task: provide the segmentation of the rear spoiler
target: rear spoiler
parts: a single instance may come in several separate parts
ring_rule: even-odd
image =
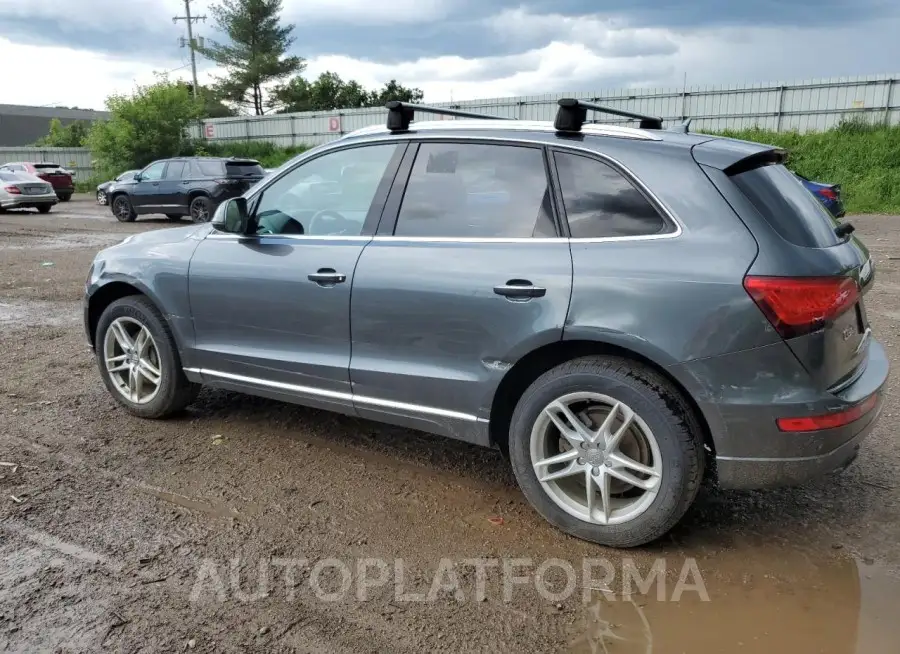
[[[786,162],[787,152],[777,147],[729,138],[714,138],[698,144],[692,148],[693,157],[698,164],[718,169],[731,176],[752,170],[767,165],[780,164]]]

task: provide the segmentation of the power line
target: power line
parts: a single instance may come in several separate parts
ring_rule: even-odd
[[[173,17],[173,24],[177,24],[180,19],[186,21],[188,35],[187,46],[190,50],[190,56],[193,81],[193,94],[195,101],[197,98],[198,90],[198,86],[195,51],[197,45],[194,39],[192,27],[193,23],[206,20],[206,15],[200,16],[192,17],[190,11],[190,4],[191,0],[184,0],[185,8],[185,16],[177,16]],[[182,47],[186,46],[182,38]]]

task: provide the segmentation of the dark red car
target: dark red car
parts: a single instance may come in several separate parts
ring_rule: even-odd
[[[63,202],[69,201],[74,191],[73,175],[64,169],[59,164],[47,162],[10,162],[0,166],[0,170],[5,170],[13,172],[25,172],[40,178],[51,184],[59,200]]]

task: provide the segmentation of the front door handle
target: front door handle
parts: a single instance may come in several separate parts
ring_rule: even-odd
[[[333,286],[346,281],[346,275],[337,272],[333,269],[329,268],[321,268],[316,273],[308,274],[308,279],[322,286]]]
[[[512,299],[527,299],[539,297],[543,297],[546,293],[546,289],[532,284],[529,280],[518,279],[508,280],[506,284],[500,285],[494,287],[494,293]]]

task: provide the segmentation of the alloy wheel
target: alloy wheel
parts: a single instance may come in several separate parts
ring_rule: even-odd
[[[204,198],[196,198],[191,204],[190,209],[191,217],[194,222],[206,222],[209,220],[208,201]]]
[[[626,523],[638,517],[648,509],[658,495],[662,479],[662,460],[657,440],[645,422],[627,405],[603,394],[591,392],[576,392],[559,397],[544,408],[533,426],[530,443],[531,462],[536,476],[544,491],[556,505],[574,517],[593,524],[610,525]]]
[[[107,198],[106,193],[102,191],[98,191],[97,194],[97,203],[102,205],[106,205],[107,203]]]
[[[121,221],[128,221],[131,214],[131,209],[128,200],[123,195],[115,199],[114,211],[117,217]]]
[[[152,401],[159,392],[162,376],[160,357],[156,344],[149,330],[134,318],[120,317],[112,322],[106,332],[104,343],[104,362],[111,381],[118,392],[126,399],[135,404],[146,404]]]

